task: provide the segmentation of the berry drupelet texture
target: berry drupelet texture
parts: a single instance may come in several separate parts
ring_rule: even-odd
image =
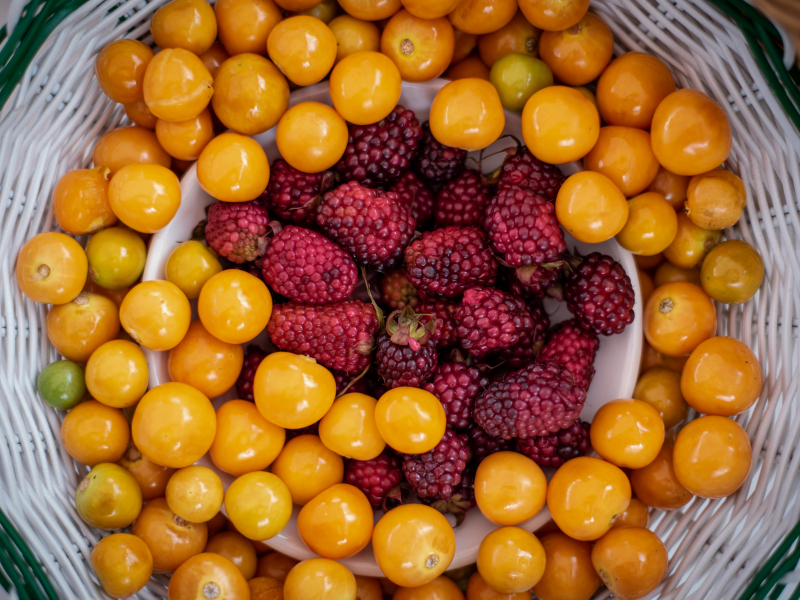
[[[409,346],[394,343],[389,335],[385,333],[378,336],[375,358],[375,365],[384,384],[390,388],[405,386],[420,387],[432,377],[438,363],[438,358],[435,341],[429,340],[414,350]]]
[[[479,368],[460,362],[447,362],[439,365],[435,372],[432,380],[425,385],[425,389],[435,395],[444,407],[448,425],[458,429],[467,428],[472,422],[472,409],[475,399],[489,384],[488,378],[484,376]]]
[[[502,349],[495,355],[496,359],[511,369],[516,370],[526,366],[534,361],[544,345],[549,324],[549,318],[541,305],[535,305],[528,303],[527,307],[534,324],[533,329],[528,333],[521,336],[518,343],[506,349]]]
[[[527,147],[521,147],[512,155],[507,157],[502,165],[501,172],[497,185],[498,191],[515,187],[527,190],[540,195],[549,200],[554,202],[560,188],[566,178],[558,167],[541,161],[534,157]]]
[[[469,427],[464,430],[472,456],[472,460],[477,463],[481,461],[486,457],[497,452],[509,450],[513,448],[513,441],[489,435],[481,426],[474,422]]]
[[[418,177],[414,171],[407,171],[387,190],[396,194],[400,202],[408,208],[416,223],[417,229],[424,229],[432,219],[436,200],[434,192]]]
[[[415,286],[411,284],[405,272],[401,271],[398,271],[385,275],[381,279],[381,296],[382,304],[388,307],[392,310],[401,310],[406,307],[415,308],[420,302]]]
[[[258,201],[235,203],[217,201],[209,207],[205,229],[205,236],[208,246],[219,256],[237,264],[241,264],[258,259],[265,253],[267,242],[266,236],[269,219],[267,211]]]
[[[321,195],[332,186],[336,177],[332,171],[325,171],[318,173],[305,173],[291,166],[282,159],[278,159],[271,164],[269,184],[262,196],[262,202],[270,211],[275,216],[285,221],[304,226],[310,226],[315,223],[316,215],[316,207],[321,199]]]
[[[583,329],[575,318],[561,323],[552,331],[547,342],[537,357],[537,361],[553,361],[565,367],[574,374],[576,383],[587,390],[595,373],[593,364],[599,345],[599,339],[594,332]]]
[[[517,451],[529,457],[540,466],[558,468],[567,461],[587,454],[591,448],[590,443],[590,424],[577,419],[568,427],[547,435],[516,440],[516,447]]]
[[[345,481],[361,490],[367,497],[373,507],[377,508],[382,506],[390,492],[400,484],[403,478],[402,462],[396,455],[385,452],[373,459],[364,461],[360,460],[348,460],[345,467]]]
[[[444,185],[439,191],[436,202],[435,215],[436,227],[453,226],[463,227],[473,225],[481,226],[484,220],[486,208],[491,198],[492,190],[481,182],[481,174],[477,171],[470,169],[465,169],[461,174]]]
[[[461,347],[474,356],[480,357],[490,353],[516,345],[524,335],[529,334],[533,329],[534,323],[523,299],[497,289],[481,287],[474,287],[466,290],[461,303],[456,311],[457,333]]]
[[[451,180],[460,174],[465,167],[465,161],[468,151],[443,145],[434,138],[430,130],[429,121],[422,123],[423,136],[420,143],[414,167],[416,172],[426,181],[435,185],[440,185]]]
[[[438,349],[450,348],[458,345],[458,339],[456,334],[457,324],[455,318],[455,313],[459,303],[447,299],[426,299],[421,301],[416,309],[418,313],[423,314],[431,315],[436,318],[436,328],[432,335]]]
[[[405,455],[403,462],[403,472],[407,481],[416,495],[421,498],[444,500],[451,498],[455,490],[461,481],[461,474],[466,469],[470,456],[466,436],[459,434],[449,428],[434,449],[426,453],[417,455]]]
[[[251,345],[246,348],[242,369],[236,383],[237,394],[239,398],[247,401],[254,402],[254,395],[253,388],[256,371],[263,360],[268,354],[256,345]]]

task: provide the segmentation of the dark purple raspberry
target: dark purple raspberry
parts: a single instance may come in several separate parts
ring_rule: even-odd
[[[594,332],[583,329],[575,318],[561,323],[551,333],[548,340],[537,357],[537,361],[553,361],[565,367],[574,374],[577,384],[587,390],[595,372],[593,364],[599,345],[599,339]]]
[[[474,489],[475,469],[474,464],[468,464],[466,468],[461,474],[461,480],[459,484],[453,487],[453,491],[452,495],[448,500],[429,497],[420,499],[422,503],[433,507],[443,514],[452,514],[456,516],[456,522],[455,527],[458,527],[463,521],[467,512],[476,506],[475,493]],[[447,576],[452,578],[453,570]]]
[[[497,452],[510,450],[514,442],[498,437],[491,436],[482,429],[478,424],[473,422],[464,432],[467,437],[468,445],[471,451],[473,461],[477,463],[481,461],[486,457]]]
[[[333,185],[335,178],[335,174],[329,170],[318,173],[305,173],[291,166],[282,159],[278,159],[272,163],[270,170],[269,184],[262,197],[262,202],[271,212],[279,218],[301,226],[312,226],[316,219],[316,207],[321,199],[321,195]]]
[[[409,208],[411,215],[415,220],[417,229],[424,229],[433,216],[435,201],[435,196],[433,191],[412,171],[406,171],[388,191],[396,193],[400,202]]]
[[[378,398],[387,390],[379,384],[377,373],[374,367],[370,366],[366,373],[345,373],[341,371],[332,371],[336,384],[336,391],[337,397],[346,393],[359,393]]]
[[[267,329],[272,342],[281,350],[309,356],[329,368],[352,373],[358,373],[364,370],[370,362],[371,355],[379,326],[378,318],[372,305],[357,300],[349,299],[336,303],[321,305],[303,305],[292,302],[274,305]]]
[[[403,259],[403,252],[414,234],[415,223],[407,208],[400,203],[396,194],[367,188],[352,180],[325,194],[322,203],[318,206],[317,223],[327,236],[350,254],[358,264],[386,271],[397,265]]]
[[[347,461],[345,469],[345,481],[361,490],[367,497],[373,507],[380,508],[391,491],[400,484],[403,478],[402,463],[400,459],[392,454],[385,452],[373,459],[364,461],[360,460],[353,460]]]
[[[447,299],[425,299],[420,302],[417,309],[418,314],[426,314],[433,315],[436,319],[436,328],[432,335],[432,339],[435,340],[437,348],[441,349],[453,347],[458,344],[458,339],[456,334],[457,324],[455,318],[455,314],[458,304]]]
[[[620,333],[634,320],[634,309],[635,295],[630,279],[621,265],[609,256],[594,252],[585,257],[564,283],[564,292],[568,307],[582,327],[593,330],[596,334],[609,335]]]
[[[285,429],[286,437],[287,442],[292,439],[299,436],[304,435],[319,435],[319,421],[311,425],[298,429]]]
[[[534,363],[491,384],[476,400],[473,411],[474,419],[488,434],[506,439],[543,436],[567,427],[579,416],[586,397],[586,391],[575,383],[575,378],[570,371],[554,362]]]
[[[205,235],[208,246],[219,256],[237,264],[253,261],[264,255],[267,244],[266,233],[269,220],[267,210],[256,201],[233,203],[217,201],[209,207],[207,215],[207,223],[205,227]]]
[[[497,289],[481,287],[474,287],[466,290],[463,299],[456,312],[457,334],[461,347],[474,356],[480,357],[492,352],[513,346],[519,342],[521,337],[533,331],[534,323],[523,299]]]
[[[271,240],[262,262],[263,279],[274,291],[296,302],[307,304],[324,304],[341,301],[351,295],[358,281],[358,269],[350,256],[338,246],[322,235],[311,230],[289,224]]]
[[[482,183],[480,172],[470,169],[466,169],[457,177],[444,185],[440,190],[437,197],[435,212],[436,227],[453,226],[463,227],[473,225],[481,226],[485,218],[486,208],[491,198],[492,190]]]
[[[357,181],[367,185],[382,185],[391,183],[398,179],[403,172],[407,171],[416,155],[420,141],[423,137],[423,131],[413,111],[397,105],[387,117],[371,125],[350,125],[348,142],[344,154],[334,168],[345,181]]]
[[[256,371],[258,367],[267,355],[259,346],[251,345],[246,348],[242,369],[236,382],[237,396],[241,399],[254,402],[254,397],[253,388]]]
[[[462,362],[447,362],[439,365],[434,375],[433,380],[425,385],[425,389],[436,396],[442,404],[444,408],[448,424],[458,429],[466,428],[472,421],[472,409],[475,398],[488,386],[489,382],[478,367],[468,365]]]
[[[468,151],[440,144],[432,135],[428,120],[421,125],[424,133],[417,155],[414,167],[416,171],[423,179],[432,184],[439,185],[451,180],[460,174],[465,167],[465,161]]]
[[[543,265],[522,266],[515,269],[506,271],[508,274],[510,291],[526,299],[533,298],[541,299],[546,295],[552,296],[559,300],[563,300],[563,292],[561,285],[564,261],[557,261]]]
[[[554,205],[543,197],[526,190],[511,188],[498,192],[487,207],[484,228],[487,232],[496,251],[504,257],[505,263],[512,267],[529,266],[556,261],[560,254],[567,250],[563,232],[556,218]]]
[[[485,234],[480,228],[472,226],[463,228],[449,227],[423,233],[421,238],[411,243],[405,250],[406,271],[411,282],[420,290],[448,297],[454,297],[461,294],[468,288],[478,285],[491,286],[495,284],[498,265],[489,248]]]
[[[498,191],[515,187],[529,190],[544,197],[553,202],[561,186],[566,178],[558,167],[538,160],[531,153],[525,146],[517,149],[515,154],[505,159],[497,185]]]
[[[419,303],[419,299],[416,288],[410,282],[405,272],[401,271],[397,271],[383,276],[381,280],[381,296],[382,304],[387,306],[392,310],[401,310],[406,307],[415,308]]]
[[[403,462],[403,472],[407,481],[416,495],[421,498],[429,498],[439,500],[446,500],[452,497],[454,490],[461,481],[461,474],[465,470],[470,457],[466,436],[447,428],[441,440],[434,449],[423,454],[413,455],[405,455]]]
[[[520,341],[512,347],[501,350],[496,354],[496,358],[512,370],[517,370],[533,362],[544,345],[548,328],[550,324],[548,317],[542,306],[527,304],[528,310],[533,320],[534,326],[531,332],[520,337]]]
[[[558,468],[567,461],[587,454],[590,449],[590,424],[576,419],[570,426],[545,436],[539,436],[516,440],[516,450],[530,458],[541,467],[547,467]]]
[[[432,377],[438,364],[438,358],[435,341],[430,338],[436,321],[430,317],[417,315],[410,307],[399,311],[394,311],[387,320],[386,331],[378,337],[375,364],[382,381],[390,388],[405,386],[412,387],[420,387]]]

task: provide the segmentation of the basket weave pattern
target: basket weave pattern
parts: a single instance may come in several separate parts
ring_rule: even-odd
[[[800,355],[797,332],[800,303],[800,251],[798,247],[800,182],[800,139],[761,74],[737,26],[712,7],[683,0],[594,0],[591,8],[605,20],[616,38],[615,52],[642,51],[656,55],[670,67],[679,87],[700,89],[717,100],[727,111],[733,130],[733,150],[726,165],[742,177],[748,192],[746,212],[737,227],[725,231],[726,237],[743,239],[758,249],[766,265],[765,281],[755,298],[743,306],[718,305],[718,334],[741,338],[757,352],[766,380],[761,398],[747,414],[737,417],[752,439],[754,462],[748,481],[736,495],[715,502],[696,499],[679,511],[656,512],[651,525],[670,550],[670,572],[658,592],[663,599],[733,598],[742,590],[779,540],[800,518],[800,409],[797,405]],[[0,227],[1,332],[0,357],[0,505],[30,545],[63,598],[105,598],[89,568],[88,556],[100,536],[78,518],[73,501],[76,486],[88,469],[74,463],[60,443],[60,424],[64,414],[45,405],[36,395],[35,380],[39,370],[57,357],[45,333],[46,308],[24,298],[14,280],[15,257],[24,242],[35,234],[55,228],[50,202],[54,185],[65,172],[90,165],[92,147],[101,134],[123,123],[123,108],[107,99],[94,79],[95,53],[112,40],[128,37],[151,43],[148,24],[153,12],[168,0],[91,0],[64,21],[46,43],[0,116],[0,198],[5,206]],[[166,579],[155,577],[139,598],[166,597]]]

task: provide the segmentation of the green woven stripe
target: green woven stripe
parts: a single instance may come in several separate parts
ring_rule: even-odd
[[[13,587],[21,600],[58,600],[58,595],[30,549],[2,511],[0,509],[0,584],[7,592]]]

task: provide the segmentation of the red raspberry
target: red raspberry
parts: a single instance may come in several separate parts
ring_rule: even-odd
[[[444,514],[451,514],[455,515],[456,519],[455,527],[458,527],[463,521],[467,512],[476,506],[474,487],[475,469],[474,465],[468,464],[466,468],[461,474],[461,480],[459,484],[453,487],[453,494],[449,499],[425,498],[420,498],[421,502],[431,506]],[[460,570],[450,571],[448,577],[458,582],[457,575]],[[468,575],[463,582],[465,586],[468,580]]]
[[[462,294],[467,288],[479,285],[492,286],[496,281],[496,274],[498,266],[488,246],[485,234],[477,227],[447,227],[423,233],[420,239],[413,242],[405,250],[406,271],[411,282],[420,290],[441,296],[452,297]]]
[[[421,126],[424,133],[415,162],[415,171],[426,181],[435,185],[439,185],[451,180],[460,174],[465,167],[465,161],[468,151],[450,147],[439,143],[433,136],[430,130],[429,121],[425,121]]]
[[[253,388],[256,371],[258,367],[268,354],[255,345],[251,345],[247,347],[244,358],[243,365],[236,383],[237,394],[239,398],[247,401],[254,402]]]
[[[396,266],[402,259],[404,250],[411,240],[415,229],[415,222],[406,207],[401,204],[396,194],[367,188],[352,180],[325,194],[322,202],[318,208],[317,223],[331,240],[337,243],[353,257],[358,264],[384,271]]]
[[[401,271],[397,271],[383,276],[381,280],[381,295],[382,303],[387,306],[392,310],[401,310],[406,307],[415,308],[419,303],[419,299],[416,288],[410,282],[405,272]]]
[[[533,320],[534,326],[531,332],[520,337],[520,341],[515,345],[499,351],[495,357],[505,365],[514,371],[524,367],[533,362],[542,349],[550,323],[547,315],[542,306],[528,304],[527,308]]]
[[[558,468],[567,461],[587,454],[590,450],[590,424],[576,419],[569,427],[544,436],[539,436],[516,440],[516,450],[530,458],[540,466]]]
[[[262,263],[263,279],[274,291],[296,302],[307,304],[323,304],[340,301],[351,295],[358,281],[358,270],[351,257],[338,246],[320,234],[305,228],[289,225],[280,231],[273,239],[268,247]]]
[[[335,174],[329,170],[318,173],[305,173],[291,166],[282,159],[278,159],[272,163],[268,187],[262,196],[262,202],[271,212],[279,218],[298,225],[309,226],[315,224],[316,214],[316,207],[321,199],[321,195],[331,187],[335,180]]]
[[[446,500],[452,497],[455,489],[461,481],[461,473],[466,469],[470,456],[466,437],[447,428],[441,440],[434,449],[423,454],[413,455],[404,455],[403,472],[407,481],[416,495],[421,498],[428,498],[440,500]]]
[[[356,300],[350,299],[336,303],[314,306],[291,302],[275,305],[267,328],[271,341],[281,350],[309,356],[329,368],[352,373],[358,373],[364,370],[369,363],[379,324],[373,305]]]
[[[432,377],[438,363],[438,358],[435,341],[430,338],[436,320],[418,315],[409,307],[401,311],[394,311],[387,320],[386,331],[378,337],[375,364],[382,381],[390,388],[405,386],[418,388]]]
[[[428,314],[433,315],[436,319],[436,328],[432,335],[432,339],[435,340],[438,349],[454,347],[458,344],[458,339],[456,334],[457,324],[455,318],[455,314],[458,304],[447,299],[426,299],[421,301],[417,309],[418,314]]]
[[[471,451],[473,461],[478,462],[482,461],[486,456],[502,451],[510,450],[513,445],[512,441],[490,435],[480,427],[477,423],[473,422],[464,432],[467,437],[469,447]]]
[[[475,398],[488,386],[489,381],[476,366],[468,366],[463,362],[447,362],[439,365],[434,375],[433,380],[425,385],[425,389],[436,396],[442,404],[444,408],[448,424],[458,429],[466,428],[472,421],[472,409]]]
[[[595,371],[593,364],[599,345],[599,340],[596,334],[581,327],[575,318],[558,324],[550,335],[548,340],[537,357],[537,361],[554,361],[565,367],[573,373],[577,384],[588,390]]]
[[[409,208],[411,215],[416,222],[417,229],[423,229],[431,219],[434,211],[435,199],[434,192],[412,171],[406,171],[388,191],[396,193],[400,202]]]
[[[566,177],[558,167],[541,161],[534,157],[526,147],[520,147],[514,154],[507,157],[503,164],[497,186],[498,191],[515,187],[529,190],[544,197],[550,201],[554,202],[558,192]]]
[[[205,227],[205,235],[208,246],[219,256],[237,264],[242,264],[248,261],[253,261],[264,255],[267,246],[266,233],[269,220],[267,210],[256,201],[233,203],[218,201],[209,207],[207,215],[207,223]]]
[[[481,226],[485,218],[486,208],[491,198],[491,190],[481,182],[481,174],[477,171],[470,169],[466,169],[457,177],[444,185],[438,193],[435,212],[436,227],[451,226],[463,227],[473,225]]]
[[[466,289],[462,302],[456,311],[457,333],[461,347],[474,356],[480,357],[492,352],[513,346],[519,342],[521,337],[531,332],[534,324],[523,299],[497,289],[478,287]]]
[[[488,233],[494,247],[504,258],[506,264],[513,267],[528,266],[553,262],[567,249],[564,234],[556,218],[554,205],[542,196],[537,195],[530,191],[517,188],[500,190],[487,207],[484,228]]]
[[[361,490],[366,495],[373,507],[381,507],[391,492],[401,483],[403,476],[401,459],[385,451],[377,457],[368,461],[354,460],[347,461],[345,469],[345,481]]]
[[[513,293],[527,299],[537,298],[541,299],[546,295],[554,297],[560,301],[563,297],[563,291],[561,287],[561,283],[565,261],[557,261],[540,265],[524,266],[511,270],[507,270],[509,281],[509,289]]]
[[[634,307],[635,296],[631,281],[621,265],[609,256],[595,252],[586,256],[565,281],[564,290],[568,308],[576,318],[582,327],[592,330],[597,334],[610,335],[622,332],[634,319]]]

